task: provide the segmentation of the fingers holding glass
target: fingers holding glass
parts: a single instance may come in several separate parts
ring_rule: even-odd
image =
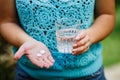
[[[89,47],[91,44],[90,43],[90,39],[88,35],[87,35],[83,38],[78,40],[78,42],[77,40],[73,46],[73,48],[72,53],[76,55],[79,54],[86,52],[89,48]]]

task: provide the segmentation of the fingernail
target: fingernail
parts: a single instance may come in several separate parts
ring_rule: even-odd
[[[40,66],[42,68],[45,66]]]
[[[46,66],[47,70],[50,66]]]
[[[16,58],[12,58],[15,60],[16,62]]]
[[[79,36],[78,36],[74,39],[79,40]]]
[[[52,60],[53,64],[55,61],[56,60]]]
[[[73,52],[77,50],[75,49],[72,50]]]
[[[75,46],[77,46],[77,44],[72,45]]]
[[[18,60],[18,58],[16,57],[14,57],[14,60]]]

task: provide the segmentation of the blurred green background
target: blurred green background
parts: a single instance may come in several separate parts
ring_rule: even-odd
[[[103,52],[104,66],[106,67],[111,66],[115,64],[120,64],[120,0],[116,0],[116,24],[114,30],[111,35],[109,35],[106,39],[102,41],[103,47]],[[0,80],[14,80],[13,78],[15,70],[15,63],[16,63],[13,59],[13,55],[10,53],[12,53],[11,48],[11,46],[0,37]]]

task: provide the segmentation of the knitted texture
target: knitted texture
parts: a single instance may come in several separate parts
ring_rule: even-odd
[[[72,70],[82,67],[86,67],[96,60],[99,55],[100,57],[101,51],[101,47],[99,43],[92,45],[89,50],[85,53],[77,56],[75,56],[71,54],[63,54],[59,52],[58,52],[56,44],[57,44],[55,32],[56,32],[55,21],[56,19],[61,18],[72,18],[81,19],[81,26],[83,29],[87,29],[88,28],[92,25],[93,21],[94,9],[95,0],[16,0],[16,5],[19,17],[21,27],[22,27],[27,34],[39,41],[43,42],[49,49],[55,61],[54,65],[49,69],[56,70],[68,70],[66,69]],[[21,59],[21,63],[26,64],[24,65],[32,67],[39,69],[30,62],[26,57],[27,56],[23,56]]]

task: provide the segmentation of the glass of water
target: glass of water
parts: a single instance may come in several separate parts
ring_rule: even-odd
[[[71,54],[72,53],[73,45],[75,41],[75,38],[80,30],[81,20],[72,18],[60,18],[62,19],[57,19],[55,23],[56,28],[56,32],[57,46],[58,51],[65,54]]]

